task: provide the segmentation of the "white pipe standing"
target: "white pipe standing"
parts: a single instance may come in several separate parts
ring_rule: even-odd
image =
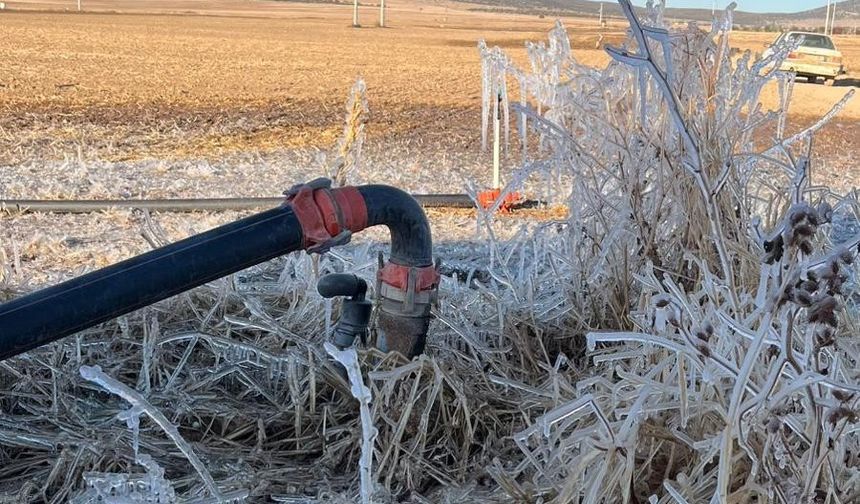
[[[500,189],[500,124],[502,112],[501,109],[501,93],[497,97],[497,113],[495,114],[494,125],[494,135],[493,158],[493,189]]]

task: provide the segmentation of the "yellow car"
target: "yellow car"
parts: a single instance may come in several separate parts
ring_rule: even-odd
[[[780,35],[765,53],[765,56],[773,51],[775,47],[785,44],[792,44],[800,40],[799,46],[791,52],[782,64],[780,70],[794,72],[798,76],[805,77],[810,82],[816,82],[819,77],[823,78],[826,84],[832,84],[835,78],[844,72],[842,61],[842,54],[836,48],[831,38],[822,34],[799,32],[787,32]]]

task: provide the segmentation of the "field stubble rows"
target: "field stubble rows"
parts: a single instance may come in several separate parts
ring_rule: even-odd
[[[505,49],[515,59],[525,61],[525,41],[542,40],[552,21],[534,16],[500,15],[400,1],[391,6],[389,28],[350,28],[350,10],[342,6],[219,0],[204,4],[178,1],[126,2],[87,2],[87,9],[124,11],[87,13],[6,11],[1,18],[5,42],[0,50],[0,198],[121,198],[271,196],[295,182],[324,174],[325,155],[341,132],[345,93],[359,74],[367,81],[371,113],[360,182],[388,182],[416,192],[460,192],[467,182],[489,183],[489,158],[480,152],[480,67],[476,41],[482,38]],[[40,279],[48,270],[63,276],[80,266],[95,267],[146,249],[130,214],[113,221],[120,233],[110,242],[136,246],[109,246],[63,230],[80,229],[80,217],[17,217],[4,220],[6,239],[20,248],[69,258],[52,267],[50,257],[33,261],[31,272]],[[842,190],[857,186],[858,175],[853,157],[860,140],[860,102],[855,101],[816,138],[815,182]],[[595,67],[608,63],[598,43],[618,43],[624,36],[620,25],[612,24],[602,33],[593,20],[565,19],[577,59]],[[822,115],[847,89],[797,84],[789,129],[800,129]],[[181,225],[188,218],[160,216],[174,239],[224,221],[227,216],[213,216],[190,227]],[[845,37],[838,41],[850,69],[860,67],[860,40]],[[437,234],[466,235],[474,227],[437,215]],[[771,35],[736,33],[736,46],[758,52]],[[13,9],[43,8],[62,9],[65,3],[28,1],[6,3]],[[508,170],[518,165],[518,155],[505,159]],[[777,95],[773,88],[764,94],[775,107]],[[364,10],[363,19],[373,18],[373,10]],[[106,236],[102,228],[93,236]]]

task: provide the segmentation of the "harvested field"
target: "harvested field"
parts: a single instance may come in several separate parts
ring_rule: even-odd
[[[480,68],[477,40],[504,47],[515,60],[525,61],[524,42],[542,40],[553,22],[536,16],[498,15],[464,10],[463,6],[425,5],[411,2],[392,2],[389,29],[351,28],[349,6],[268,2],[213,1],[86,2],[87,13],[38,11],[69,8],[70,2],[9,1],[1,19],[5,42],[0,53],[0,198],[220,197],[277,195],[277,188],[324,173],[318,154],[332,147],[341,130],[344,95],[359,74],[367,81],[371,113],[364,158],[367,171],[358,177],[363,182],[386,181],[417,192],[460,192],[468,181],[489,182],[489,157],[480,152]],[[860,147],[860,100],[856,100],[817,138],[817,182],[844,189],[855,186],[860,175],[849,154]],[[797,84],[789,129],[800,130],[821,116],[848,88]],[[602,32],[589,20],[564,18],[578,61],[598,67],[609,63],[605,52],[596,48]],[[838,40],[850,68],[860,69],[860,40],[846,37]],[[736,46],[755,51],[772,38],[769,34],[735,33]],[[603,44],[623,40],[622,24],[614,22],[604,34]],[[764,102],[776,107],[776,86],[765,92]],[[363,19],[374,19],[374,9],[362,10]],[[516,155],[505,161],[509,170],[518,164]],[[134,242],[136,230],[125,238]]]

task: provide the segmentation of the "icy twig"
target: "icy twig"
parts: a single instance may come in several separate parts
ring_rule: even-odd
[[[196,470],[211,496],[221,499],[222,495],[210,473],[189,444],[181,435],[176,426],[172,423],[157,409],[147,402],[141,394],[104,373],[99,366],[80,366],[81,378],[99,385],[107,391],[118,396],[130,404],[134,412],[145,414],[156,423],[175,444]]]
[[[372,398],[370,389],[364,383],[362,376],[357,354],[354,348],[340,350],[327,341],[324,345],[327,353],[346,369],[351,387],[351,393],[360,402],[360,412],[362,432],[361,457],[360,464],[361,499],[363,504],[368,504],[372,503],[373,487],[372,467],[374,448],[374,443],[379,431],[374,427],[370,407]]]

